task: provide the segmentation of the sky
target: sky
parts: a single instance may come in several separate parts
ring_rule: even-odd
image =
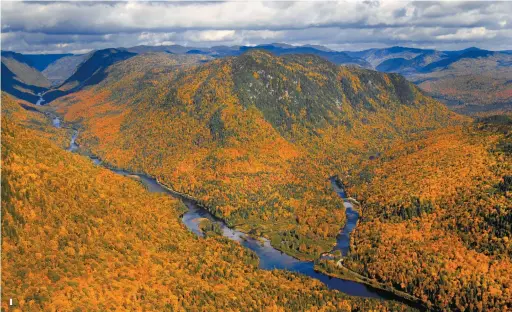
[[[78,2],[41,2],[1,1],[2,49],[25,53],[84,53],[96,49],[142,45],[165,45],[178,44],[193,47],[206,47],[220,45],[253,45],[278,42],[299,45],[311,44],[322,45],[335,50],[358,50],[387,47],[395,45],[443,50],[457,50],[475,46],[480,48],[492,50],[512,50],[512,1],[461,2],[448,0],[439,2],[401,1],[310,1],[288,2],[281,1],[193,2]]]

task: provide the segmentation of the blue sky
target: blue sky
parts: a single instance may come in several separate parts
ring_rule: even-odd
[[[252,45],[264,43],[281,42],[297,45],[318,44],[337,50],[356,50],[397,45],[448,50],[462,49],[472,46],[494,50],[512,50],[512,2],[477,1],[461,2],[455,1],[429,2],[411,1],[342,1],[258,2],[254,1],[224,2],[42,2],[1,1],[2,49],[26,53],[59,53],[63,52],[82,53],[95,49],[111,47],[127,47],[142,44],[150,45],[177,44],[192,46],[237,45]]]

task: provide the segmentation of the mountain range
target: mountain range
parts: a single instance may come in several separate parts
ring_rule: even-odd
[[[121,310],[178,311],[216,310],[221,311],[279,310],[294,311],[313,309],[352,311],[418,311],[398,302],[350,296],[338,291],[330,290],[317,280],[282,270],[263,270],[258,268],[258,259],[251,250],[213,233],[201,238],[186,229],[181,220],[181,215],[188,210],[182,202],[165,194],[151,193],[138,181],[118,175],[103,167],[95,165],[87,158],[66,151],[72,129],[52,127],[52,122],[35,106],[20,105],[18,100],[2,94],[2,264],[2,296],[13,299],[2,301],[2,310],[10,310],[9,302],[21,311],[40,311],[55,310],[70,311]]]
[[[359,52],[348,53],[349,55],[366,59],[379,71],[400,73],[435,98],[443,102],[456,111],[467,114],[473,114],[504,111],[510,111],[512,103],[512,54],[508,51],[500,51],[496,52],[472,48],[459,51],[447,51],[425,50],[408,48],[394,47],[387,49],[375,49]]]
[[[511,110],[512,96],[511,92],[512,58],[510,51],[490,51],[473,48],[457,51],[442,51],[402,47],[396,47],[350,52],[335,51],[321,46],[295,46],[284,44],[268,44],[256,46],[216,46],[208,48],[187,47],[178,45],[144,46],[100,50],[81,55],[60,54],[48,55],[24,55],[12,52],[2,52],[2,65],[7,74],[2,83],[2,88],[9,93],[34,103],[40,98],[36,94],[40,92],[46,93],[44,97],[47,102],[100,80],[105,69],[112,64],[138,54],[158,52],[181,55],[201,55],[213,59],[240,55],[252,49],[258,49],[268,51],[277,56],[289,54],[310,54],[319,56],[338,65],[352,65],[384,72],[400,73],[436,99],[440,100],[456,111],[468,114],[475,114]]]

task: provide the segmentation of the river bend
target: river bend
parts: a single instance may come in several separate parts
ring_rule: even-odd
[[[259,268],[266,270],[280,269],[302,274],[318,280],[325,284],[330,289],[335,289],[348,295],[362,297],[394,300],[409,304],[407,300],[386,291],[374,288],[362,283],[335,278],[314,270],[314,262],[298,260],[272,247],[268,239],[262,238],[257,239],[235,229],[230,228],[221,220],[215,217],[205,209],[200,206],[194,201],[183,197],[162,185],[155,179],[142,174],[136,174],[122,170],[109,168],[112,172],[125,176],[137,176],[149,192],[164,193],[181,199],[189,210],[183,214],[182,221],[191,232],[202,237],[203,234],[199,227],[200,218],[205,218],[219,225],[224,236],[255,252],[259,259]],[[337,243],[333,250],[340,250],[343,256],[347,255],[350,245],[350,234],[356,226],[359,215],[350,202],[346,200],[345,190],[333,182],[333,188],[344,201],[347,216],[346,223],[337,238]],[[74,130],[68,151],[75,152],[79,149],[76,140],[79,131]],[[93,156],[88,157],[97,165],[102,165],[101,160]],[[57,120],[53,120],[54,125],[60,126],[60,121],[57,116]]]

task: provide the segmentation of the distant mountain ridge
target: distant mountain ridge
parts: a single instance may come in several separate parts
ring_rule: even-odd
[[[51,90],[44,94],[45,101],[50,102],[59,97],[76,91],[86,86],[95,84],[102,80],[105,76],[105,72],[108,67],[113,64],[120,61],[125,60],[136,55],[137,54],[123,50],[113,49],[97,50],[89,54],[87,59],[80,64],[72,75],[68,78],[57,88]]]
[[[130,56],[147,53],[163,53],[181,55],[199,55],[215,58],[238,56],[251,50],[264,50],[278,56],[292,54],[308,54],[315,55],[339,65],[355,65],[360,67],[401,74],[435,97],[459,112],[471,114],[475,113],[512,110],[512,96],[510,79],[512,64],[512,53],[508,51],[490,51],[472,47],[458,51],[443,51],[395,46],[387,48],[358,51],[334,51],[323,46],[313,45],[296,46],[280,43],[274,43],[254,46],[216,46],[204,48],[175,45],[148,46],[142,45],[134,47],[98,50],[82,55],[57,54],[53,55],[24,55],[12,52],[1,52],[20,64],[26,64],[34,69],[27,74],[27,70],[8,76],[3,86],[6,91],[33,102],[38,100],[35,92],[21,92],[36,81],[42,84],[37,91],[46,91],[45,100],[49,101],[101,80],[101,71],[120,60],[125,60],[120,55]],[[9,85],[11,76],[22,77],[23,86],[18,83],[17,89]],[[95,61],[87,61],[101,51],[112,53],[112,57],[99,58]],[[37,70],[44,67],[41,76]],[[33,76],[32,83],[25,83]],[[50,59],[56,59],[47,65]],[[115,51],[117,57],[113,56]]]
[[[64,57],[71,56],[73,56],[73,54],[69,53],[65,54],[24,54],[24,58],[30,61],[33,67],[42,72],[43,71],[51,64]]]
[[[54,87],[60,85],[72,75],[83,62],[89,58],[92,52],[91,53],[79,55],[69,55],[58,59],[47,66],[42,72],[47,78],[51,83]]]
[[[39,98],[37,94],[45,91],[50,87],[50,83],[46,77],[34,67],[33,62],[23,54],[9,51],[1,51],[1,65],[2,75],[1,84],[2,90],[19,98],[31,102],[36,103]]]
[[[177,54],[200,54],[215,57],[238,56],[250,50],[257,49],[268,51],[278,56],[286,54],[310,54],[317,55],[336,64],[349,64],[358,65],[367,68],[372,67],[369,63],[362,59],[357,57],[353,57],[344,52],[338,51],[334,51],[322,46],[313,46],[309,45],[303,46],[296,46],[278,43],[253,46],[216,46],[207,48],[191,47],[186,47],[178,45],[146,46],[138,46],[130,48],[120,48],[134,53],[157,52],[163,52]]]
[[[371,58],[375,55],[386,56],[378,59],[379,63],[375,67],[376,70],[387,72],[397,72],[402,73],[405,71],[420,72],[424,73],[446,68],[451,64],[466,58],[478,58],[491,56],[500,53],[492,51],[471,48],[459,51],[446,51],[426,50],[403,48],[403,50],[397,49],[398,47],[386,49],[372,55],[362,54],[364,58]],[[403,55],[402,51],[415,51],[408,56],[415,56],[411,58],[399,57]],[[396,51],[396,53],[390,52],[391,51]]]
[[[372,64],[377,71],[400,73],[434,97],[443,102],[456,111],[467,114],[488,114],[512,111],[512,54],[508,51],[489,51],[473,47],[458,51],[446,51],[428,50],[400,47],[392,47],[381,49],[373,49],[357,52],[347,52],[351,56],[363,58]]]

